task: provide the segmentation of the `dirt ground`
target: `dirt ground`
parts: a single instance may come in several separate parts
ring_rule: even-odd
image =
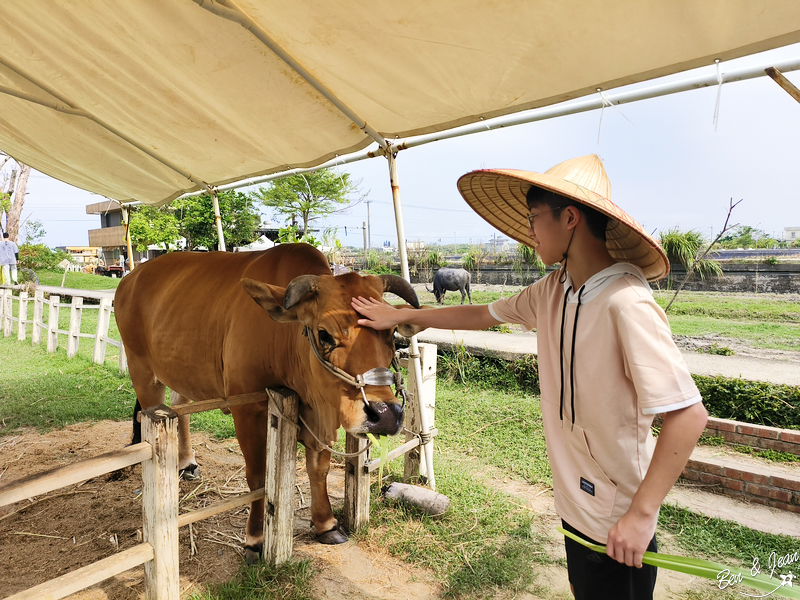
[[[119,475],[97,478],[43,496],[0,509],[0,598],[13,594],[138,544],[141,538],[141,467],[128,468]],[[424,600],[440,598],[441,588],[432,573],[396,559],[376,545],[350,542],[336,547],[320,545],[313,540],[308,509],[308,484],[302,465],[298,462],[294,556],[311,559],[316,573],[314,580],[315,598],[330,600],[359,599]],[[0,483],[118,449],[129,439],[130,424],[107,421],[95,424],[78,424],[42,436],[31,429],[0,439]],[[208,583],[226,581],[234,575],[242,563],[241,552],[247,508],[243,507],[179,530],[181,588],[183,595]],[[196,509],[246,491],[242,459],[236,440],[215,441],[203,433],[192,433],[192,441],[203,473],[199,480],[181,482],[181,512]],[[539,523],[544,532],[552,532],[558,521],[552,505],[552,491],[509,479],[500,474],[487,473],[487,480],[501,490],[518,497],[520,504],[540,515]],[[137,600],[143,597],[143,568],[139,567],[70,597],[76,600]],[[569,598],[566,568],[557,565],[542,569],[537,580],[537,589],[546,589],[545,598]],[[676,598],[675,593],[697,584],[693,579],[661,572],[658,599]],[[328,487],[334,507],[343,503],[343,472],[337,465],[332,471]],[[555,540],[548,550],[555,558],[563,557],[563,544]],[[520,600],[535,600],[538,596],[522,594]]]

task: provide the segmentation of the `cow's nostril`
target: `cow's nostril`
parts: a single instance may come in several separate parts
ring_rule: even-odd
[[[365,406],[365,411],[367,419],[370,423],[378,423],[380,420],[380,414],[378,410],[376,410],[374,403],[370,403]]]

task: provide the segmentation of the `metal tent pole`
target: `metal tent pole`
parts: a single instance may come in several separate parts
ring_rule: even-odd
[[[419,347],[417,341],[415,334],[410,340],[410,359],[413,363],[413,370],[416,383],[417,396],[416,401],[420,403],[421,447],[423,453],[427,471],[428,485],[431,490],[435,490],[435,479],[433,467],[433,450],[432,439],[429,434],[430,428],[427,411],[425,411],[422,405],[423,400],[422,396],[423,384]],[[399,183],[396,162],[396,155],[387,154],[389,165],[390,179],[398,238],[402,276],[410,282],[410,276],[408,264],[399,188]]]

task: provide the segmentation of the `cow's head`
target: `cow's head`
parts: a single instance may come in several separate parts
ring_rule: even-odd
[[[360,389],[331,372],[330,365],[354,378],[377,368],[390,368],[394,353],[392,339],[393,331],[379,331],[358,325],[359,316],[351,306],[351,299],[358,296],[382,299],[384,292],[393,292],[417,309],[419,304],[414,290],[407,281],[394,275],[362,276],[354,272],[336,276],[300,275],[285,288],[249,279],[241,280],[245,289],[267,312],[272,319],[279,322],[300,322],[310,340],[301,342],[300,352],[307,352],[311,397],[305,401],[322,401],[337,409],[341,425],[352,434],[394,435],[399,432],[403,421],[402,401],[397,398],[390,385],[367,385]],[[417,333],[411,325],[401,325],[397,328],[405,337]],[[312,343],[321,357],[316,357]]]

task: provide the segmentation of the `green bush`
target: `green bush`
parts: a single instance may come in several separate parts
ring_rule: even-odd
[[[58,269],[58,263],[65,259],[69,259],[69,255],[65,252],[60,250],[52,250],[43,244],[22,244],[19,249],[19,267],[36,270],[39,269],[46,269],[53,270]]]
[[[473,385],[483,388],[490,388],[534,394],[539,394],[538,365],[536,355],[528,355],[516,361],[508,361],[500,358],[474,355],[468,353],[461,344],[455,351],[440,350],[437,371],[438,376],[450,379],[465,385]]]
[[[693,375],[694,380],[703,398],[704,404],[710,416],[776,427],[800,430],[800,388],[792,386],[750,381],[735,378],[713,377]]]

